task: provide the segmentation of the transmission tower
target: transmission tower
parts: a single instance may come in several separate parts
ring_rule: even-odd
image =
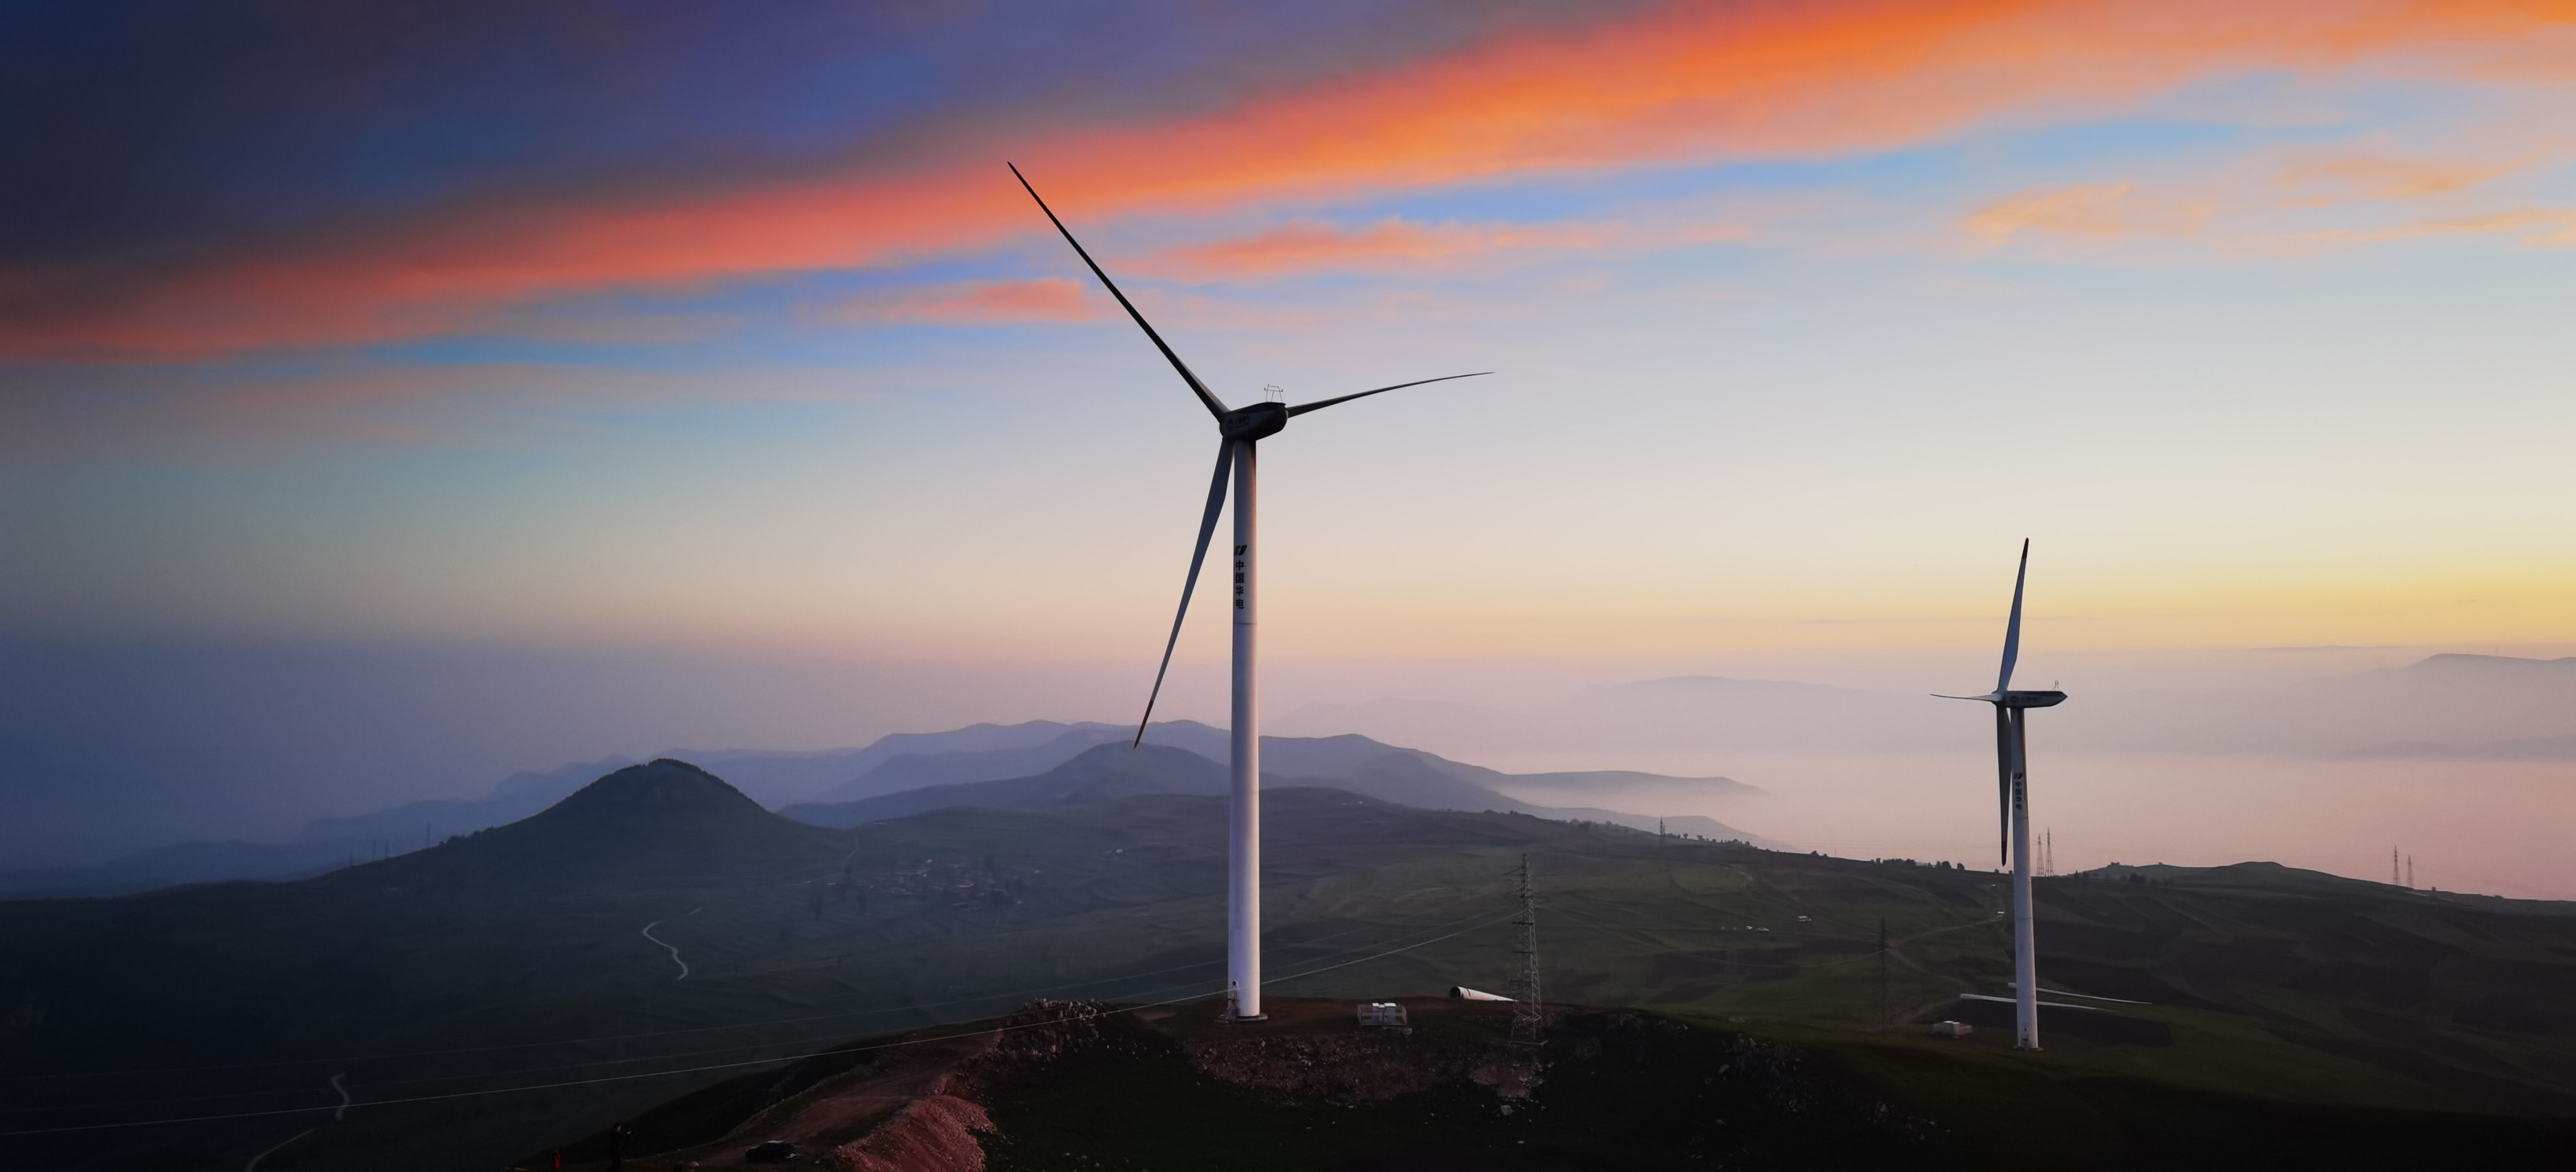
[[[1537,1047],[1545,1044],[1546,1019],[1540,975],[1535,900],[1528,857],[1525,853],[1517,874],[1520,914],[1512,923],[1520,930],[1514,951],[1519,959],[1519,969],[1509,986],[1515,1009],[1510,1029],[1510,1043],[1517,1047]]]

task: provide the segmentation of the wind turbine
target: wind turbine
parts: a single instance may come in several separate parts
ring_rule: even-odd
[[[1073,249],[1148,337],[1215,420],[1220,432],[1220,447],[1196,543],[1175,620],[1135,741],[1140,745],[1221,511],[1230,475],[1234,489],[1231,753],[1231,794],[1229,828],[1228,1019],[1238,1021],[1261,1020],[1260,894],[1260,782],[1256,655],[1257,571],[1256,442],[1281,431],[1294,416],[1386,391],[1492,372],[1479,372],[1400,383],[1294,406],[1265,401],[1229,409],[1190,369],[1086,251],[1013,165],[1010,169]]]
[[[1942,696],[1938,697],[1989,702],[1995,709],[1999,779],[1999,812],[2006,837],[2003,848],[2013,867],[2013,920],[2015,945],[2016,1049],[2038,1050],[2037,991],[2032,913],[2032,866],[2026,774],[2025,710],[2060,705],[2067,697],[2063,691],[2014,691],[2010,686],[2017,655],[2030,541],[2024,540],[2009,617],[1998,682],[1993,692],[1983,696]]]

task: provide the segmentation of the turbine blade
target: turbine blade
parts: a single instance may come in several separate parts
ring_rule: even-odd
[[[1996,692],[2000,694],[2009,690],[2010,682],[2017,658],[2023,594],[2030,542],[2026,537],[2022,551],[2009,618],[1999,681]]]
[[[2001,705],[1995,708],[1997,745],[1999,817],[1999,865],[2009,865],[2011,746],[2010,711]]]
[[[1006,163],[1049,219],[1095,275],[1142,329],[1211,413],[1221,418],[1228,409],[1184,363],[1057,217],[1014,165]]]
[[[1286,413],[1291,417],[1355,399],[1402,388],[1455,379],[1478,376],[1493,373],[1489,371],[1449,376],[1398,384],[1350,394],[1316,402],[1292,406]]]
[[[1222,509],[1233,461],[1232,440],[1222,441],[1201,525],[1173,627],[1142,719],[1131,748],[1139,746],[1167,671],[1197,578]]]

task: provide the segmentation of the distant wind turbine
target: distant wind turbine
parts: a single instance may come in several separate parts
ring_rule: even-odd
[[[1174,624],[1134,742],[1140,746],[1224,501],[1230,474],[1235,492],[1234,520],[1231,751],[1231,801],[1229,835],[1228,1017],[1233,1020],[1261,1020],[1259,740],[1256,663],[1256,443],[1281,431],[1294,416],[1386,391],[1492,372],[1445,376],[1390,385],[1295,406],[1266,401],[1229,409],[1186,365],[1049,208],[1013,164],[1011,170],[1068,243],[1158,349],[1216,421],[1222,439],[1200,529]]]
[[[1998,683],[1992,693],[1981,696],[1943,696],[1939,697],[1988,702],[1995,708],[1999,775],[1999,810],[2006,838],[2003,849],[2013,868],[2013,914],[2016,984],[2016,1049],[2039,1050],[2037,1019],[2038,1003],[2032,913],[2032,863],[2027,794],[2024,710],[2061,704],[2067,697],[2063,691],[2013,691],[2010,686],[2017,655],[2030,541],[2024,540],[2008,622]]]

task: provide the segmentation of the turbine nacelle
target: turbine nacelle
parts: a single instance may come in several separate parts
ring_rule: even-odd
[[[1985,702],[2004,708],[2021,709],[2049,707],[2062,703],[2068,698],[2065,692],[2053,690],[2038,691],[2012,690],[1977,696],[1952,696],[1936,694],[1936,698],[1944,698]]]
[[[1221,435],[1228,440],[1256,441],[1277,433],[1284,429],[1292,412],[1284,403],[1262,402],[1228,410],[1217,416]]]

